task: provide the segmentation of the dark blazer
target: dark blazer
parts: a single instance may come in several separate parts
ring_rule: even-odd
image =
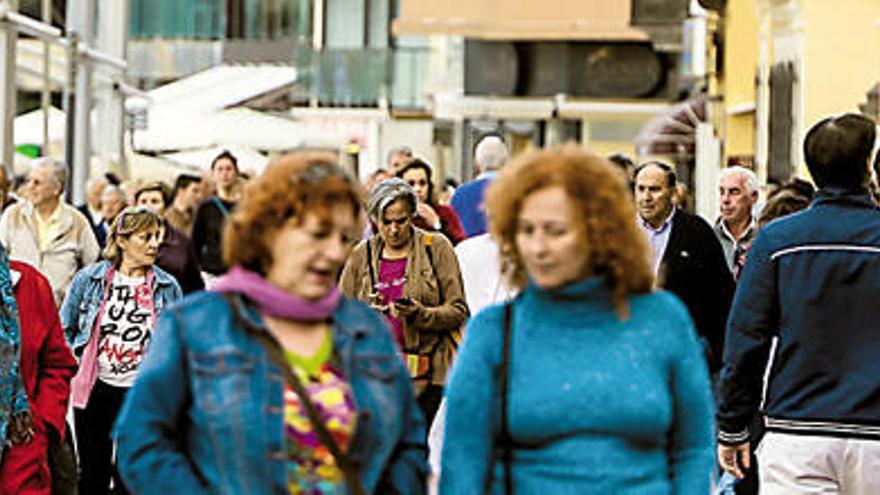
[[[659,285],[679,297],[686,305],[694,321],[697,332],[706,347],[707,363],[711,371],[716,372],[721,365],[726,324],[735,287],[731,273],[727,266],[722,248],[710,225],[700,217],[677,209],[673,218],[669,240],[662,259],[659,274]]]
[[[93,232],[100,247],[102,249],[106,246],[107,228],[103,223],[103,219],[99,218],[93,218],[90,211],[87,203],[82,203],[75,208],[82,213],[89,222],[92,228]]]

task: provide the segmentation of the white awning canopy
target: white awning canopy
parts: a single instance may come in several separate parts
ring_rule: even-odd
[[[38,109],[15,117],[14,122],[14,140],[16,146],[23,145],[43,145],[43,113],[42,109]],[[65,138],[65,133],[66,125],[64,112],[54,107],[49,107],[49,139],[50,143],[55,142],[62,143]]]
[[[247,146],[254,149],[268,151],[282,151],[296,149],[302,145],[302,126],[296,122],[286,118],[271,115],[244,108],[236,108],[218,111],[188,112],[159,107],[157,111],[149,113],[147,130],[135,131],[134,137],[135,149],[141,151],[160,152],[173,152],[217,147]]]
[[[262,151],[285,151],[301,146],[302,127],[290,119],[238,106],[253,99],[292,87],[296,80],[296,72],[294,68],[269,65],[242,65],[238,66],[220,66],[203,71],[148,92],[147,129],[134,131],[134,146],[136,150],[163,153],[219,147],[245,146]]]

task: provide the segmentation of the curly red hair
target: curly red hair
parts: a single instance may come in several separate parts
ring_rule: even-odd
[[[499,242],[502,264],[512,286],[521,289],[528,284],[528,275],[515,241],[520,212],[526,198],[533,193],[549,187],[561,186],[571,202],[582,239],[589,245],[586,275],[602,276],[612,293],[612,303],[622,318],[628,315],[628,295],[648,292],[652,289],[653,275],[649,262],[647,241],[636,225],[636,213],[623,178],[607,160],[571,145],[545,150],[528,152],[506,167],[488,189],[486,200],[491,234]]]
[[[296,152],[284,156],[272,163],[260,177],[248,183],[242,199],[225,223],[223,238],[223,258],[227,266],[240,265],[264,275],[272,262],[269,247],[265,243],[265,233],[282,227],[285,223],[292,221],[299,225],[309,213],[316,215],[323,221],[330,222],[333,208],[341,204],[350,206],[357,221],[362,223],[363,192],[359,183],[348,176],[344,170],[338,166],[334,156],[326,153]]]

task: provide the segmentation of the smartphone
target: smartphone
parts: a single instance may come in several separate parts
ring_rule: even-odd
[[[413,304],[413,302],[410,298],[404,297],[403,298],[399,298],[395,300],[395,304],[404,306],[408,306]]]

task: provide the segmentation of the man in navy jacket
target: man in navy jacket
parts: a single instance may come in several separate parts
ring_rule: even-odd
[[[728,325],[719,412],[719,463],[738,477],[749,464],[748,425],[762,401],[763,378],[773,339],[778,338],[763,407],[767,432],[759,448],[761,491],[769,493],[880,493],[880,304],[880,211],[871,201],[866,185],[869,178],[869,162],[875,139],[875,124],[863,116],[849,114],[820,121],[806,135],[803,152],[810,172],[820,191],[810,208],[764,226],[753,242],[736,293]]]
[[[480,173],[475,180],[464,184],[457,188],[451,200],[450,206],[455,210],[461,222],[463,230],[468,238],[483,234],[487,231],[486,214],[483,204],[486,189],[499,169],[507,162],[508,153],[507,148],[501,137],[495,134],[488,134],[481,139],[475,148],[474,157],[474,163]]]

